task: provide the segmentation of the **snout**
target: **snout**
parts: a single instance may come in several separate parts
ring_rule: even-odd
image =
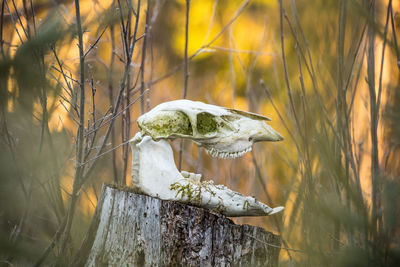
[[[256,136],[254,136],[254,142],[269,141],[280,141],[284,140],[283,136],[272,128],[272,127],[264,123],[263,128],[262,130],[258,132]]]

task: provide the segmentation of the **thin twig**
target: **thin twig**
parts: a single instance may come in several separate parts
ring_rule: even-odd
[[[22,22],[21,17],[17,8],[14,0],[11,0],[15,11],[15,13],[22,29],[25,34],[26,37],[29,38],[29,35],[24,26]]]
[[[124,107],[124,109],[123,109],[113,116],[113,114],[107,115],[112,117],[109,119],[101,124],[95,128],[87,131],[85,135],[89,135],[95,131],[96,131],[109,123],[110,123],[134,104],[135,104],[137,100],[141,98],[147,93],[149,89],[146,89],[142,95],[138,96],[135,100],[131,101],[131,99],[128,106]]]
[[[213,5],[212,14],[210,20],[210,22],[203,40],[203,44],[205,44],[207,40],[211,33],[211,32],[214,22],[216,16],[216,12],[218,4],[219,4],[219,0],[215,0]]]
[[[183,99],[186,99],[188,87],[189,70],[188,69],[188,53],[189,33],[189,20],[190,4],[190,0],[186,0],[186,13],[185,34],[185,42],[184,57],[184,61],[183,65],[184,69],[184,81],[183,96],[182,94]],[[180,141],[179,151],[178,162],[178,169],[180,172],[182,165],[182,161],[183,149],[184,141],[182,138]]]
[[[256,170],[257,176],[258,179],[262,186],[264,192],[267,198],[268,202],[272,205],[273,205],[272,199],[267,189],[267,187],[264,181],[263,176],[261,172],[261,170],[256,160],[254,151],[251,152],[253,164]],[[282,236],[282,231],[279,223],[276,216],[273,216],[273,220],[275,224],[280,235]],[[288,248],[288,246],[285,240],[282,239],[283,245],[284,243],[285,248]],[[289,258],[292,259],[292,257],[289,251],[287,251]]]
[[[229,63],[229,67],[231,83],[231,87],[232,93],[231,92],[232,100],[232,104],[235,109],[236,95],[236,74],[234,64],[234,49],[231,49],[235,46],[234,41],[232,28],[231,27],[228,33],[229,35],[229,45],[230,47],[228,53],[229,51],[228,59]]]
[[[369,10],[369,23],[368,35],[369,39],[368,44],[367,73],[370,98],[369,105],[370,103],[370,120],[371,124],[370,131],[372,148],[371,149],[371,166],[372,200],[372,232],[374,240],[377,241],[378,235],[378,223],[380,226],[381,216],[379,211],[381,206],[380,202],[381,196],[380,197],[381,189],[379,171],[378,148],[377,132],[378,122],[377,118],[378,118],[379,111],[377,108],[377,100],[375,88],[375,38],[376,34],[373,26],[375,22],[375,0],[371,0]]]
[[[108,69],[107,75],[108,89],[108,95],[110,104],[111,106],[114,102],[114,92],[113,81],[114,71],[115,51],[116,47],[115,46],[114,25],[112,22],[109,26],[110,31],[111,47],[110,63]],[[117,152],[113,151],[112,156],[113,179],[116,184],[118,184],[118,173],[117,164],[116,153]],[[111,142],[112,146],[115,146],[116,142],[116,136],[114,127],[111,131]],[[113,1],[112,6],[113,8],[115,5],[115,1]],[[112,106],[109,107],[112,109]],[[95,127],[93,127],[94,131]],[[102,123],[99,124],[102,125]]]
[[[3,0],[3,2],[4,2],[7,9],[10,15],[11,20],[13,24],[15,30],[18,36],[21,43],[22,44],[24,43],[20,34],[18,30],[18,28],[15,21],[14,20],[13,14],[12,14],[8,4],[8,0]]]
[[[282,249],[289,251],[304,253],[308,253],[307,252],[303,250],[290,248],[286,247],[283,247],[268,243],[257,238],[253,236],[249,235],[245,233],[244,235],[245,235],[259,242],[271,247]],[[281,241],[285,242],[284,240]]]
[[[283,16],[284,12],[282,0],[277,0],[279,1],[280,11],[280,31],[281,49],[281,53],[284,70],[284,76],[286,84],[287,91],[289,98],[290,107],[296,123],[296,125],[300,130],[301,128],[298,117],[297,116],[293,98],[292,93],[291,85],[290,84],[288,71],[286,59],[285,49],[285,45],[283,29]]]
[[[218,50],[225,52],[232,53],[250,54],[266,55],[275,56],[275,54],[271,52],[266,52],[251,50],[235,49],[218,46],[211,46],[208,48]]]
[[[392,7],[392,0],[389,0],[387,11],[385,26],[384,33],[384,37],[383,35],[384,40],[382,48],[380,68],[378,91],[377,108],[378,112],[380,108],[381,96],[382,90],[382,86],[383,70],[384,66],[385,50],[387,42],[388,22],[389,24],[390,11]],[[377,119],[379,120],[379,115],[378,113]]]
[[[111,152],[119,148],[120,147],[125,145],[129,143],[130,141],[131,140],[126,140],[128,141],[123,142],[120,144],[94,157],[82,163],[82,165],[84,165],[88,164],[88,163],[98,159]]]
[[[104,29],[96,40],[88,49],[84,54],[84,56],[85,58],[98,43],[103,35],[107,28],[106,26]]]
[[[32,18],[34,30],[35,35],[37,34],[36,23],[36,17],[33,5],[33,1],[31,0],[30,0],[30,4],[31,8]]]
[[[145,30],[143,43],[142,50],[142,54],[140,70],[141,79],[140,90],[141,94],[143,94],[145,89],[145,77],[144,79],[145,68],[146,54],[147,40],[148,38],[147,33],[149,29],[150,9],[150,0],[148,0],[147,3],[147,7],[145,25]],[[144,98],[141,99],[140,108],[141,114],[144,114],[145,110],[144,104],[145,100]]]
[[[63,232],[67,221],[67,215],[63,220],[62,224],[60,225],[51,242],[50,243],[33,266],[36,267],[41,266],[44,261],[55,246],[58,241],[62,235]]]
[[[188,85],[189,72],[188,65],[188,53],[189,33],[189,20],[190,4],[190,0],[186,0],[186,14],[185,33],[185,40],[184,59],[184,83],[183,98],[185,99],[187,95]]]
[[[400,71],[400,53],[398,44],[397,39],[396,30],[394,22],[394,18],[393,9],[391,6],[390,10],[391,20],[392,31],[394,44],[394,48],[397,56],[397,66]]]
[[[215,35],[211,41],[206,44],[202,46],[197,50],[192,55],[188,57],[189,62],[190,61],[198,55],[202,53],[202,51],[207,49],[225,32],[236,20],[243,12],[247,6],[249,4],[250,0],[244,0],[237,10],[234,15],[224,27]],[[148,83],[150,85],[154,85],[173,75],[178,71],[184,66],[184,62],[182,62],[182,63],[174,67],[171,71]]]
[[[109,136],[112,128],[114,124],[115,118],[119,108],[121,102],[122,94],[123,90],[124,90],[127,79],[129,68],[131,61],[131,57],[132,57],[136,42],[136,38],[137,30],[139,22],[140,10],[140,5],[141,1],[138,0],[137,6],[136,17],[134,32],[132,40],[132,44],[130,46],[129,56],[127,60],[129,64],[125,64],[124,74],[122,79],[117,97],[115,103],[113,107],[113,111],[111,119],[109,122],[110,123],[99,150],[96,156],[100,155],[102,153]],[[98,161],[94,161],[87,171],[84,175],[82,181],[82,185],[86,181],[94,169]]]
[[[131,124],[129,102],[129,88],[131,87],[132,75],[132,67],[130,63],[131,59],[125,61],[126,66],[128,69],[128,73],[124,90],[121,102],[121,107],[124,111],[122,112],[121,129],[121,139],[123,143],[130,138],[130,132]],[[123,42],[130,45],[132,17],[132,13],[136,14],[132,6],[131,1],[126,1],[127,5],[132,12],[128,12],[128,15],[126,23],[125,31],[123,34]],[[117,180],[118,184],[125,184],[125,182],[127,171],[129,153],[128,152],[128,145],[125,145],[122,150],[122,171],[121,175]],[[125,53],[127,58],[131,58],[129,46],[127,44],[124,48]],[[123,17],[121,17],[121,22],[123,22]],[[136,38],[135,43],[138,42]]]
[[[84,68],[85,60],[83,48],[83,34],[81,20],[80,9],[80,5],[79,0],[75,0],[75,13],[77,26],[79,55],[80,63],[80,82],[79,86],[80,92],[79,115],[79,123],[77,131],[76,156],[76,166],[73,184],[72,197],[71,195],[70,205],[67,216],[67,220],[63,236],[63,240],[61,244],[60,251],[64,251],[69,238],[78,197],[78,193],[80,185],[83,172],[82,159],[83,161],[84,137],[85,109],[85,87],[84,83],[85,79],[85,75]],[[62,259],[59,256],[58,263]]]
[[[5,1],[2,1],[1,9],[0,20],[0,51],[3,57],[4,58],[5,58],[5,54],[3,45],[4,45],[3,35],[4,19],[4,15]]]

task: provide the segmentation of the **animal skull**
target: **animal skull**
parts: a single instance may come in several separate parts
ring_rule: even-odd
[[[282,211],[283,207],[272,208],[258,201],[253,197],[245,196],[222,185],[215,185],[210,181],[200,182],[201,175],[184,171],[179,172],[174,163],[172,148],[166,139],[173,139],[178,137],[191,139],[197,144],[204,147],[213,156],[224,158],[229,157],[233,158],[238,157],[251,150],[253,143],[260,141],[276,141],[283,140],[282,136],[265,123],[269,118],[257,114],[186,100],[177,100],[160,104],[149,112],[138,118],[138,124],[141,130],[130,142],[132,149],[132,178],[136,187],[145,194],[165,200],[170,200],[188,203],[217,211],[228,216],[249,216],[270,215]]]
[[[197,145],[205,147],[206,151],[214,157],[227,158],[235,158],[241,156],[252,149],[252,145],[256,142],[263,141],[278,141],[283,140],[282,136],[263,121],[270,121],[269,118],[257,114],[231,109],[221,107],[188,100],[177,100],[160,104],[149,112],[139,117],[138,122],[140,128],[155,140],[181,137],[193,140]]]

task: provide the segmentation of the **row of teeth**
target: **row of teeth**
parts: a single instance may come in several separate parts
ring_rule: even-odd
[[[251,151],[252,149],[251,145],[250,147],[247,148],[241,151],[235,152],[226,152],[218,151],[218,150],[214,148],[206,149],[206,152],[212,156],[212,157],[225,158],[235,158],[243,156],[246,153]]]

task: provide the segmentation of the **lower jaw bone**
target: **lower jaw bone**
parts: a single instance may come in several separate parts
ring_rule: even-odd
[[[157,197],[163,200],[177,201],[209,209],[228,216],[261,216],[274,214],[284,209],[281,207],[271,208],[265,204],[258,201],[253,197],[245,196],[222,185],[215,185],[210,181],[201,182],[196,179],[190,179],[183,177],[176,167],[174,162],[172,149],[167,140],[153,141],[151,137],[147,136],[141,137],[139,132],[131,142],[131,146],[133,151],[133,168],[132,173],[135,186],[142,192],[153,197]]]

